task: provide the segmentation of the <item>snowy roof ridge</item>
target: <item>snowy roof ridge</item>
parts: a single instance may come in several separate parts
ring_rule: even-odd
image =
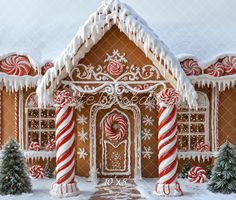
[[[78,61],[84,57],[87,52],[92,48],[113,25],[117,25],[119,29],[127,35],[129,39],[133,41],[139,48],[142,44],[142,49],[146,56],[152,61],[161,65],[162,60],[164,63],[164,69],[160,70],[163,76],[170,71],[177,80],[176,87],[177,91],[181,93],[184,98],[188,101],[190,106],[193,107],[197,105],[196,98],[197,100],[197,93],[182,69],[178,60],[174,55],[140,16],[131,8],[124,3],[117,0],[112,0],[110,1],[104,1],[101,5],[87,20],[84,25],[80,27],[78,32],[55,62],[55,66],[47,71],[37,89],[37,94],[39,98],[39,104],[45,106],[50,103],[52,103],[52,97],[53,91],[61,79],[65,78],[66,73],[70,73],[71,69]],[[97,34],[91,34],[95,32]]]

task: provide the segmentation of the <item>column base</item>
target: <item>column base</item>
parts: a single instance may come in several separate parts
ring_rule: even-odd
[[[178,182],[174,182],[176,183],[168,184],[157,183],[155,187],[155,191],[152,193],[159,196],[179,196],[183,195],[183,193],[180,187],[180,184]]]
[[[63,197],[70,197],[79,195],[80,192],[77,186],[77,184],[75,181],[74,183],[64,184],[60,184],[54,183],[51,185],[51,189],[50,193],[52,196]]]

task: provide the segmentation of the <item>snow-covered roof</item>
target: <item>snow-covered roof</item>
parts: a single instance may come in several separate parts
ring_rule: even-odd
[[[171,0],[150,0],[146,1],[140,0],[121,0],[128,4],[142,16],[148,24],[173,52],[176,56],[182,54],[191,54],[199,58],[199,60],[209,60],[222,53],[231,52],[236,52],[236,14],[235,10],[236,4],[236,0],[178,0],[178,2]],[[0,55],[16,52],[29,54],[33,58],[40,63],[47,61],[48,59],[53,60],[58,56],[76,33],[78,29],[93,11],[99,7],[101,0],[67,0],[42,0],[38,1],[26,0],[0,0],[1,9],[0,16],[1,27],[0,32]]]
[[[127,35],[129,39],[133,41],[138,47],[142,49],[146,56],[158,67],[161,74],[170,81],[170,82],[177,90],[189,103],[191,107],[196,106],[197,95],[193,87],[181,67],[179,62],[168,48],[158,37],[140,16],[131,8],[129,6],[118,0],[112,0],[108,1],[103,1],[101,5],[87,20],[79,29],[77,33],[60,56],[55,62],[55,66],[48,70],[37,89],[37,93],[39,97],[39,104],[46,105],[52,102],[53,91],[64,77],[65,78],[71,70],[102,37],[114,24],[123,32]]]

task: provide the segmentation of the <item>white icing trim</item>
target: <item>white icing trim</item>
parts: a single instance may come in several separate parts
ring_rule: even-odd
[[[56,157],[56,152],[54,151],[32,151],[22,150],[22,152],[27,161],[31,160],[30,159],[34,160],[38,160],[41,159],[46,160],[51,159]],[[3,155],[3,151],[5,150],[1,150],[0,153],[0,157],[1,159]]]
[[[39,97],[39,105],[45,106],[54,100],[52,98],[53,91],[63,78],[67,76],[76,63],[84,57],[87,52],[91,49],[113,25],[117,25],[119,29],[127,35],[129,39],[135,43],[138,47],[142,49],[147,57],[154,62],[157,66],[161,66],[161,74],[168,79],[172,78],[171,85],[175,77],[177,80],[177,86],[173,85],[177,90],[178,92],[182,94],[184,98],[188,100],[190,107],[197,107],[196,101],[197,95],[194,88],[189,81],[182,69],[179,62],[168,48],[158,37],[142,18],[128,6],[118,0],[113,0],[108,2],[103,2],[96,12],[92,14],[83,26],[81,26],[78,32],[61,55],[55,62],[55,66],[47,71],[40,84],[37,90],[37,94]],[[158,61],[158,56],[162,60]],[[165,63],[162,65],[161,61]]]
[[[19,107],[18,105],[19,111],[19,117],[18,115],[19,119],[18,119],[19,121],[19,141],[20,149],[25,149],[24,142],[24,112],[23,97],[23,90],[19,90]]]
[[[218,152],[200,152],[192,151],[189,151],[185,152],[178,152],[178,158],[181,159],[191,159],[196,160],[197,157],[198,162],[200,162],[202,158],[203,162],[206,160],[210,160],[209,159],[214,157],[214,158],[216,157]]]
[[[198,85],[199,87],[202,86],[206,86],[211,87],[209,86],[216,87],[219,91],[223,91],[228,88],[234,87],[236,83],[236,74],[232,75],[223,76],[219,77],[214,77],[207,74],[202,74],[204,75],[196,76],[189,76],[190,79],[192,83]]]

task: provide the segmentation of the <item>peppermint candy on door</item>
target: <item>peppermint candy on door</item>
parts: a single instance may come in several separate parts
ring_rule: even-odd
[[[118,141],[124,138],[125,134],[127,130],[127,125],[125,121],[123,116],[117,113],[112,113],[106,118],[105,123],[105,133],[107,138],[111,140]]]
[[[192,167],[188,172],[188,179],[190,182],[197,183],[202,183],[206,182],[207,178],[206,176],[206,172],[203,168],[199,167]]]
[[[41,149],[39,143],[37,142],[31,142],[29,146],[29,150],[38,151]]]
[[[44,177],[45,172],[43,167],[39,165],[33,165],[30,169],[30,176],[36,179],[43,179]]]

